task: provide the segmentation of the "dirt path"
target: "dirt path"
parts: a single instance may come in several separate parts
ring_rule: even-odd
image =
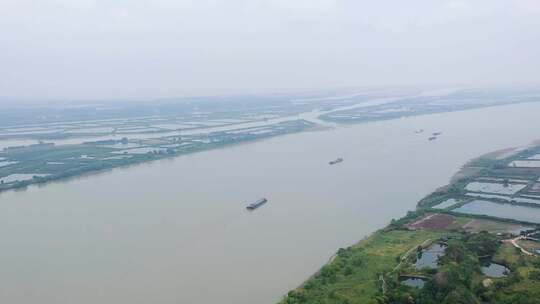
[[[420,246],[423,248],[427,246],[431,241],[431,239],[427,239],[424,241],[419,245],[415,246],[410,249],[401,257],[400,261],[393,270],[388,273],[379,276],[379,281],[383,282],[382,283],[381,289],[383,294],[387,293],[386,292],[387,286],[385,279],[384,281],[384,275],[387,275],[398,270],[402,263],[408,258],[410,254],[413,250],[417,250],[418,246]]]
[[[534,254],[526,250],[518,244],[517,243],[518,240],[525,239],[525,237],[523,236],[518,236],[518,237],[511,239],[503,240],[503,242],[507,243],[511,243],[514,247],[518,248],[523,253],[530,256],[533,256]]]

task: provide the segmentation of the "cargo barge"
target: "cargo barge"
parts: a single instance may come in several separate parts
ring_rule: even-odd
[[[266,203],[267,203],[267,199],[266,198],[262,198],[250,204],[245,208],[249,210],[254,210],[260,207]]]
[[[336,158],[338,159],[329,162],[330,166],[331,165],[337,164],[343,161],[343,159],[341,158]]]

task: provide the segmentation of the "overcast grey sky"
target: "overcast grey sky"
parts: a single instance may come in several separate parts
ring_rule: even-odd
[[[114,98],[128,97],[143,98],[181,95],[189,93],[210,93],[218,89],[234,91],[277,88],[320,88],[336,86],[407,85],[534,85],[540,82],[540,1],[536,0],[418,0],[372,1],[350,0],[44,0],[0,0],[0,96],[35,98]]]

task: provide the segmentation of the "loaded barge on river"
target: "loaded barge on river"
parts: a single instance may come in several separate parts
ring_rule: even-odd
[[[267,203],[267,199],[266,198],[262,198],[250,204],[245,208],[249,210],[254,210],[258,208]]]
[[[334,165],[339,163],[343,161],[343,158],[338,158],[334,160],[329,162],[329,165]]]

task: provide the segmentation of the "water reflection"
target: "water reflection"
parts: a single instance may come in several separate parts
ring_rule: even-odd
[[[483,274],[489,277],[498,278],[505,277],[509,273],[509,269],[505,266],[488,261],[483,264],[483,265],[481,269]]]
[[[484,200],[475,200],[459,208],[453,210],[451,211],[469,214],[484,215],[502,218],[505,218],[534,223],[540,223],[540,208],[508,204],[496,203]]]
[[[441,244],[437,243],[430,246],[429,248],[425,249],[418,253],[417,260],[415,264],[416,269],[429,268],[438,268],[438,261],[440,257],[444,256],[445,251],[447,246],[445,244]]]
[[[416,288],[420,288],[420,289],[424,287],[426,281],[424,279],[418,278],[409,278],[401,281],[402,284],[407,286]]]

